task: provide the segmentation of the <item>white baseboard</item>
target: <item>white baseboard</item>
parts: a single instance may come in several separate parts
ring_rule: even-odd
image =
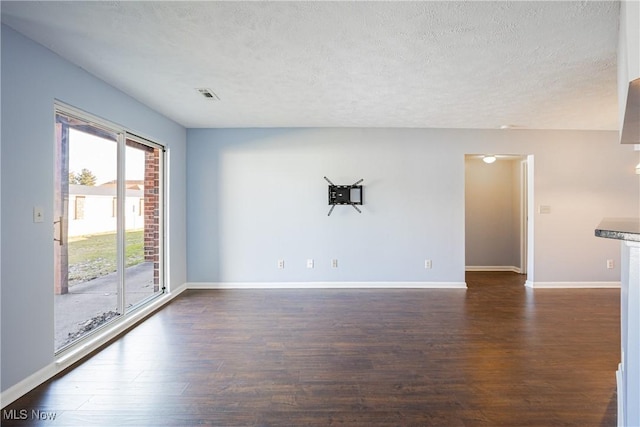
[[[464,271],[477,272],[512,272],[520,274],[522,270],[518,267],[514,266],[466,266]]]
[[[428,289],[432,288],[451,289],[467,289],[466,282],[190,282],[186,284],[187,289],[369,289],[373,288],[380,289]]]
[[[625,406],[624,402],[626,397],[624,393],[625,389],[623,385],[623,368],[621,363],[620,363],[616,372],[617,399],[617,426],[624,427],[626,414],[625,413]]]
[[[159,297],[120,321],[116,321],[112,325],[80,342],[68,350],[57,355],[55,361],[0,393],[0,407],[4,408],[25,394],[83,358],[118,335],[134,326],[151,313],[166,304],[182,292],[188,288],[183,284],[171,292]]]
[[[524,283],[526,287],[538,289],[587,289],[610,288],[620,288],[621,286],[620,282],[532,282],[528,280]]]
[[[55,363],[51,363],[43,368],[2,392],[0,395],[0,407],[4,408],[28,392],[49,379],[59,372]]]

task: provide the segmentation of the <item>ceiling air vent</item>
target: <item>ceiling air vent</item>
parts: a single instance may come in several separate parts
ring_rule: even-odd
[[[212,90],[205,88],[197,88],[196,90],[205,98],[212,101],[219,101],[220,99]]]

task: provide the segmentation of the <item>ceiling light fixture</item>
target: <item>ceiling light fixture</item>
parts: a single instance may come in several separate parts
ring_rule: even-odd
[[[487,156],[483,156],[482,160],[486,163],[489,164],[491,164],[495,162],[497,158],[493,155],[485,155]]]

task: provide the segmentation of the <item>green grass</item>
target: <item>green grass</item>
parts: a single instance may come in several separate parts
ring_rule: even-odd
[[[116,271],[117,265],[116,233],[91,235],[72,238],[69,243],[69,287]],[[125,262],[128,267],[144,262],[144,242],[143,231],[126,231],[125,256]]]

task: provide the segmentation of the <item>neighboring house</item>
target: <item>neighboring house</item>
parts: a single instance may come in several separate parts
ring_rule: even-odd
[[[69,185],[68,226],[68,233],[69,237],[112,232],[116,231],[117,214],[116,209],[116,188],[114,183],[106,183],[98,186]],[[126,186],[125,217],[126,224],[125,228],[129,230],[144,228],[144,219],[143,215],[144,209],[143,181],[127,181]]]

